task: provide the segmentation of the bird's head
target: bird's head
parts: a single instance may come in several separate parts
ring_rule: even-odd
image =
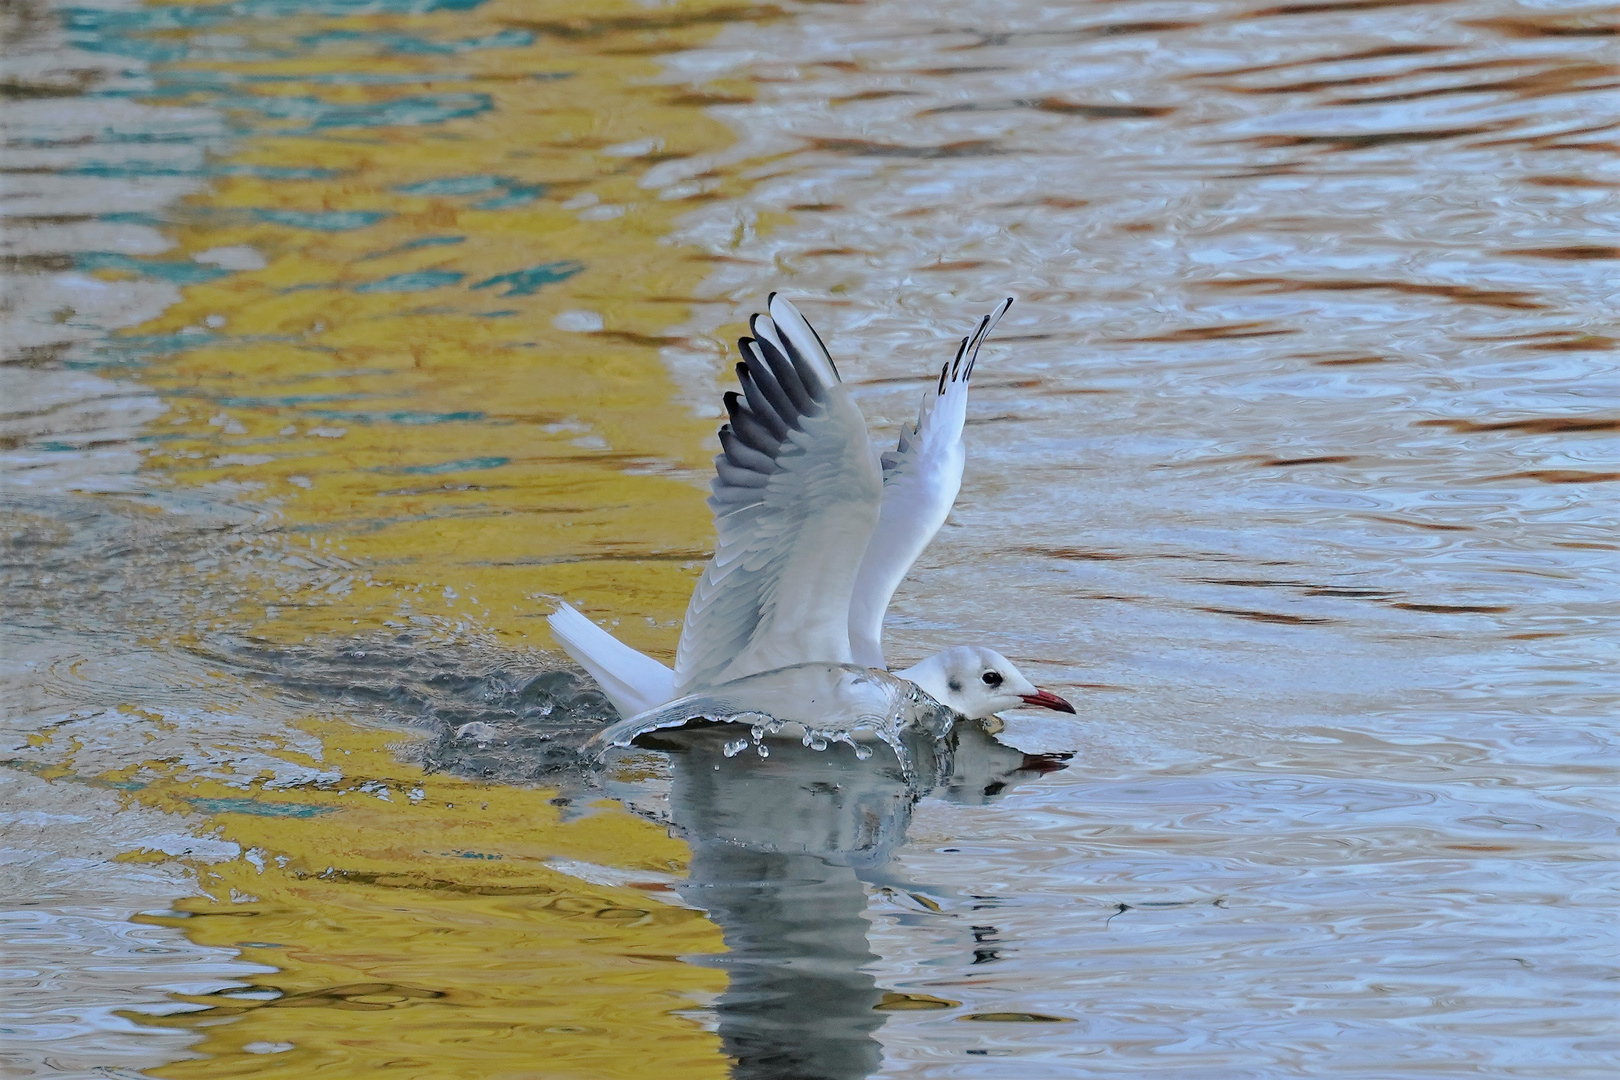
[[[1021,674],[1012,663],[995,651],[978,646],[958,646],[935,654],[915,665],[894,674],[914,683],[942,704],[968,719],[986,719],[1003,710],[1032,705],[1074,714],[1074,707],[1061,697],[1037,687]]]

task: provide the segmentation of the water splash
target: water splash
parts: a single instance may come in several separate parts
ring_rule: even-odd
[[[952,729],[955,715],[907,681],[881,671],[851,665],[803,664],[754,675],[684,698],[617,723],[592,737],[583,749],[588,757],[599,762],[612,750],[629,748],[648,735],[692,725],[745,725],[749,736],[726,743],[739,751],[751,742],[761,758],[769,755],[767,739],[789,739],[820,753],[838,744],[850,747],[859,761],[870,758],[874,745],[886,745],[907,773],[917,769],[916,740],[943,739]]]

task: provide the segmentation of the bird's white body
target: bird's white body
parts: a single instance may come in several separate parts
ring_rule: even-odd
[[[744,723],[783,738],[856,743],[875,740],[892,741],[918,716],[941,712],[941,729],[948,729],[949,718],[933,699],[925,699],[913,684],[897,675],[869,667],[847,664],[807,663],[751,675],[698,694],[684,696],[610,726],[594,736],[588,748],[600,752],[611,746],[627,746],[640,735],[686,723],[694,718]]]
[[[818,664],[873,670],[889,681],[881,644],[882,620],[895,590],[939,530],[956,498],[963,474],[967,389],[980,346],[1012,301],[997,305],[943,368],[914,425],[905,426],[895,451],[874,455],[863,417],[818,336],[791,303],[773,294],[767,316],[754,316],[736,368],[743,392],[725,395],[730,420],[722,429],[711,498],[718,543],[689,604],[673,669],[622,644],[565,603],[548,619],[557,642],[594,677],[621,714],[629,719],[769,673],[784,685],[810,677],[783,673]],[[958,647],[897,674],[964,716],[988,716],[1022,702],[1072,710],[1061,699],[1038,690],[1002,657],[990,650]],[[766,695],[786,710],[789,697]]]

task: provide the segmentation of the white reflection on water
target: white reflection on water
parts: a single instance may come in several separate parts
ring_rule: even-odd
[[[736,726],[652,733],[636,744],[669,751],[667,768],[632,757],[626,764],[637,779],[608,778],[607,788],[641,812],[671,822],[693,845],[693,857],[679,893],[688,904],[704,909],[725,935],[726,953],[703,961],[728,972],[729,986],[713,1005],[714,1023],[738,1080],[854,1080],[871,1074],[883,1060],[879,1032],[888,1014],[921,1008],[959,1019],[973,1016],[948,997],[881,988],[873,974],[879,958],[869,942],[868,890],[930,916],[935,930],[960,937],[980,929],[925,893],[954,898],[957,889],[912,885],[891,861],[904,844],[917,800],[931,795],[975,806],[1063,766],[1058,758],[1030,756],[994,741],[977,722],[962,722],[940,739],[919,728],[909,729],[895,749],[862,756],[846,744],[815,749],[789,741],[776,743],[769,757],[730,754],[728,741]]]

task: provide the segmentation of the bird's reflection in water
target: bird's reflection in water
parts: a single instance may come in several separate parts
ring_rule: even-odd
[[[710,960],[729,974],[729,987],[717,1004],[720,1036],[740,1080],[860,1080],[878,1069],[882,1050],[874,1035],[883,1022],[882,993],[867,969],[876,958],[868,945],[865,884],[895,885],[887,864],[905,837],[914,803],[930,792],[963,802],[982,802],[1039,773],[1062,767],[1060,758],[1031,756],[996,741],[977,723],[963,723],[943,740],[919,732],[908,744],[909,771],[882,745],[863,761],[845,744],[818,751],[789,742],[769,744],[769,757],[759,757],[752,747],[729,759],[723,750],[736,727],[711,727],[659,733],[638,744],[671,751],[670,815],[694,849],[682,898],[705,911],[722,930],[728,952]]]
[[[995,740],[978,722],[959,721],[941,738],[926,715],[903,738],[904,759],[877,742],[863,761],[848,744],[834,743],[820,752],[790,740],[769,741],[769,757],[760,758],[751,744],[729,759],[724,747],[748,729],[732,725],[694,726],[644,735],[636,745],[669,752],[669,815],[693,848],[682,899],[706,911],[723,932],[728,952],[706,960],[728,971],[729,988],[717,1003],[720,1035],[738,1078],[753,1080],[860,1080],[877,1069],[882,1055],[874,1034],[884,1021],[883,995],[867,968],[877,959],[867,943],[867,887],[923,892],[898,879],[890,860],[905,838],[913,807],[924,795],[980,804],[1043,772],[1063,767],[1061,756],[1031,756]],[[631,779],[614,779],[614,769],[582,768],[580,747],[607,724],[613,709],[592,686],[568,671],[522,672],[497,668],[477,677],[465,676],[463,658],[421,642],[390,640],[329,656],[306,650],[234,652],[230,660],[318,700],[375,698],[416,714],[430,735],[421,745],[423,767],[493,782],[547,783],[576,814],[604,793],[661,817],[645,799],[661,787],[641,772]],[[973,948],[973,927],[962,925],[963,949]]]

